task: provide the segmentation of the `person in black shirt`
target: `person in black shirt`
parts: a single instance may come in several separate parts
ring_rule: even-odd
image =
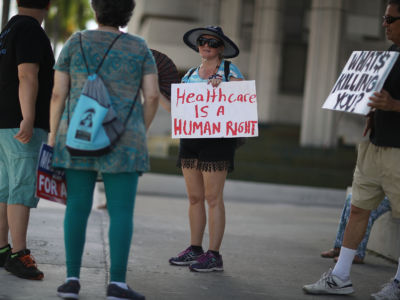
[[[37,156],[42,142],[46,142],[49,129],[49,109],[51,93],[53,82],[53,72],[54,58],[50,42],[41,25],[48,9],[50,0],[18,0],[18,14],[10,19],[0,34],[0,182],[0,266],[18,277],[28,279],[41,280],[44,276],[37,266],[27,247],[26,238],[29,220],[30,208],[36,207],[39,199],[35,197]],[[10,232],[12,243],[12,249],[8,240],[8,232]]]
[[[324,273],[319,281],[313,284],[305,285],[303,288],[306,293],[315,294],[349,294],[354,292],[350,278],[351,265],[356,253],[356,250],[364,235],[371,211],[377,207],[386,195],[389,199],[394,217],[400,217],[400,58],[398,58],[387,79],[382,90],[374,93],[370,100],[371,111],[368,117],[364,135],[370,131],[370,140],[359,145],[357,162],[352,185],[352,196],[350,217],[344,234],[344,238],[338,261],[333,270]],[[389,0],[383,20],[383,24],[387,38],[394,43],[388,51],[400,51],[400,0]],[[377,293],[371,295],[371,299],[379,299],[396,300],[400,299],[400,259],[395,277]]]

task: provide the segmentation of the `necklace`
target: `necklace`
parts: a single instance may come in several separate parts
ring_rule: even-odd
[[[219,70],[218,69],[220,65],[220,63],[218,63],[215,68],[215,70]],[[203,62],[200,66],[200,68],[204,68],[205,70],[204,64],[203,66]]]
[[[209,69],[208,71],[202,63],[199,68],[201,71],[202,69],[201,76],[203,78],[212,79],[217,77],[218,75],[216,74],[220,66],[220,62],[219,62],[214,69]]]

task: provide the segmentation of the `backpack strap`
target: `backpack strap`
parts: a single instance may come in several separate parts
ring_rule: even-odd
[[[137,101],[138,96],[140,91],[140,86],[137,91],[132,105],[131,106],[127,116],[124,122],[123,123],[125,129],[126,127],[126,125],[129,119],[134,108]]]
[[[100,63],[96,69],[95,74],[97,74],[102,66],[106,57],[111,49],[115,43],[124,33],[122,31],[118,36],[114,38],[114,39],[106,51]],[[83,59],[89,76],[90,74],[89,67],[87,62],[85,54],[83,50],[82,41],[82,35],[80,32],[79,34],[80,48],[82,53]]]
[[[225,80],[228,81],[229,81],[230,67],[231,61],[229,61],[225,60],[224,63],[224,72]],[[190,78],[197,68],[195,67],[189,70],[187,78]]]
[[[126,125],[132,113],[134,108],[137,101],[138,96],[140,91],[140,87],[136,92],[134,100],[125,119],[123,123],[124,128],[126,128]],[[107,124],[107,122],[106,122],[102,124]]]
[[[195,71],[195,70],[198,68],[194,67],[189,70],[187,78],[189,79]]]
[[[225,60],[224,63],[224,72],[225,80],[228,81],[229,81],[230,67],[231,61],[229,61]]]

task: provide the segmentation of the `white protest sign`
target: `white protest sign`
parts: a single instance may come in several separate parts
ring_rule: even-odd
[[[368,106],[369,98],[376,91],[380,91],[399,54],[398,52],[380,51],[354,51],[351,55],[328,97],[322,107],[326,109],[336,110],[365,115],[370,111],[370,107]]]
[[[171,90],[172,138],[207,138],[230,137],[254,137],[258,135],[257,99],[256,94],[255,81],[232,81],[230,82],[222,82],[218,87],[213,88],[211,84],[203,83],[194,83],[172,84]]]

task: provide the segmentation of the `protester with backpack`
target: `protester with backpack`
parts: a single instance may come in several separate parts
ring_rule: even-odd
[[[60,297],[78,299],[80,287],[79,279],[87,222],[91,210],[96,179],[100,173],[104,182],[110,220],[109,236],[110,248],[110,281],[107,291],[107,299],[145,299],[145,297],[129,288],[126,283],[126,272],[133,228],[133,214],[138,177],[141,173],[149,170],[149,157],[146,144],[146,133],[155,115],[158,105],[159,93],[156,64],[150,50],[142,38],[129,34],[122,33],[119,29],[127,24],[131,17],[135,4],[134,0],[91,0],[98,25],[97,30],[88,30],[72,35],[63,48],[55,66],[55,83],[51,103],[49,144],[54,146],[53,166],[65,169],[67,182],[67,205],[64,223],[64,233],[66,257],[67,279],[58,289],[57,293]],[[109,131],[108,125],[116,118],[122,123],[122,133],[110,146],[105,154],[93,153],[89,156],[80,156],[66,147],[68,131],[79,103],[88,99],[98,101],[100,111],[106,109],[106,114],[98,130]],[[98,112],[89,109],[78,126],[84,126],[75,133],[89,142],[98,133],[89,130],[97,125]],[[144,101],[136,100],[139,88],[143,93]],[[110,94],[102,100],[96,99],[96,94]],[[97,86],[104,86],[104,92],[96,93]],[[104,84],[90,82],[98,77]]]
[[[234,170],[234,156],[238,138],[201,138],[199,139],[181,139],[178,161],[178,166],[182,168],[189,200],[190,246],[175,257],[169,259],[170,264],[179,266],[188,265],[190,270],[200,272],[223,271],[222,257],[219,252],[225,230],[225,211],[223,199],[223,191],[227,173]],[[214,26],[208,26],[203,28],[196,28],[189,31],[183,37],[184,42],[191,48],[200,54],[202,61],[201,65],[188,71],[181,81],[185,83],[207,82],[216,87],[223,81],[236,81],[243,80],[243,76],[235,65],[224,59],[235,57],[239,54],[239,50],[235,43],[225,35],[220,27]],[[207,222],[206,215],[205,200],[208,205],[209,248],[207,252],[203,252],[202,243],[205,227]]]

